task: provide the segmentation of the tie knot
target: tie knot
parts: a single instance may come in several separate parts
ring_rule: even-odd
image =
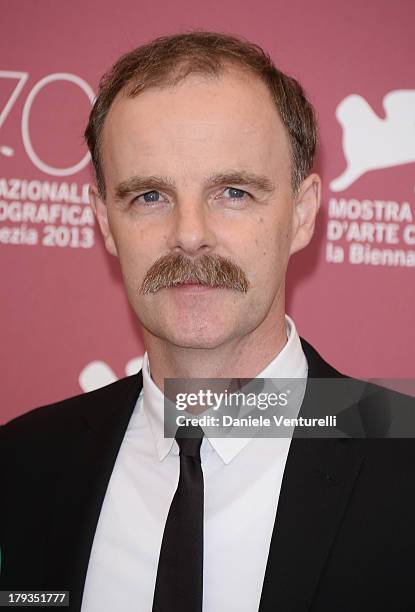
[[[181,456],[185,455],[200,459],[200,449],[204,432],[200,426],[195,426],[188,425],[178,427],[175,438],[179,446]]]

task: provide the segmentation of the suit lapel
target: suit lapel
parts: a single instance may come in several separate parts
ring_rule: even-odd
[[[101,508],[117,455],[142,386],[142,377],[141,373],[118,382],[101,393],[97,391],[96,402],[87,401],[85,411],[65,466],[60,478],[54,501],[51,507],[51,522],[47,545],[45,575],[45,588],[70,590],[70,609],[74,611],[80,609],[90,554]]]
[[[279,609],[299,612],[308,610],[326,559],[342,518],[353,484],[361,466],[363,458],[355,441],[350,439],[304,438],[296,437],[295,432],[291,443],[284,474],[265,575],[259,612],[274,612]],[[324,362],[309,344],[302,340],[302,344],[309,366],[309,378],[329,378],[342,375]],[[317,400],[312,389],[308,385],[300,414],[307,414],[307,407]]]

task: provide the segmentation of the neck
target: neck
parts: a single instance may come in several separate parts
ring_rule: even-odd
[[[202,348],[183,348],[152,335],[148,330],[143,329],[144,342],[149,360],[152,378],[156,385],[164,392],[164,378],[252,378],[256,376],[280,353],[287,341],[284,312],[284,306],[278,315],[267,319],[253,331],[241,337],[235,338],[217,347],[208,349]]]

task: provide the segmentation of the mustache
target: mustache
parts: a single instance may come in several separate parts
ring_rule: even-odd
[[[237,265],[227,258],[219,255],[210,255],[206,254],[195,260],[191,259],[180,254],[170,254],[161,257],[154,263],[148,271],[140,287],[140,293],[145,294],[155,293],[161,289],[172,287],[184,283],[197,283],[208,286],[231,289],[244,293],[248,292],[249,282],[243,270]]]

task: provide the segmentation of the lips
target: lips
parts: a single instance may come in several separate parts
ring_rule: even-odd
[[[196,280],[191,280],[187,281],[183,281],[181,282],[176,284],[175,286],[191,285],[198,286],[203,286],[203,284]]]
[[[172,286],[171,288],[174,290],[186,292],[211,292],[216,288],[209,285],[193,281],[184,281],[183,283],[179,283]]]

